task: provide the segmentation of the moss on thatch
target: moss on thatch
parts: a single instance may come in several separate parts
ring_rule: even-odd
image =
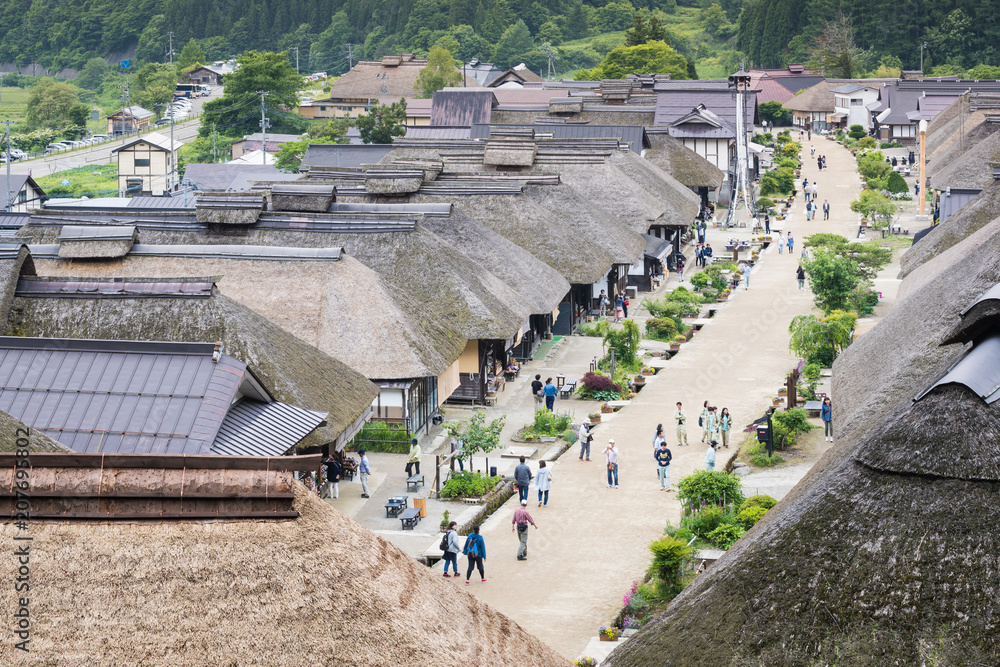
[[[301,516],[289,521],[188,524],[49,524],[32,526],[32,654],[47,664],[235,665],[240,664],[307,665],[332,664],[361,666],[396,665],[565,665],[569,663],[517,625],[296,485],[295,508]],[[7,609],[17,609],[15,587],[5,586],[0,601]],[[5,558],[2,574],[13,582],[18,560]],[[9,545],[17,529],[7,523],[0,530]]]
[[[223,341],[225,353],[247,363],[277,400],[328,413],[328,425],[319,429],[306,440],[306,445],[338,440],[369,407],[379,391],[374,385],[346,364],[307,344],[248,308],[215,291],[210,298],[89,298],[17,297],[11,306],[4,335],[127,340],[182,341],[190,342]],[[110,275],[108,268],[92,262],[85,262],[92,272],[88,275]]]
[[[20,421],[5,412],[0,411],[0,452],[15,452],[20,448],[25,448],[31,452],[66,452],[70,451],[67,447],[38,431],[32,431]],[[24,442],[18,443],[18,439],[25,437],[24,433],[28,433],[27,437],[28,443],[26,448]]]

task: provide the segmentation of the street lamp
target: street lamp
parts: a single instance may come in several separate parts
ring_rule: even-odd
[[[920,50],[920,66],[921,74],[923,77],[924,63],[924,51],[927,47],[927,42],[925,41],[921,43]]]

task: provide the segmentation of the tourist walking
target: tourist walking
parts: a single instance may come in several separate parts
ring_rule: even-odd
[[[604,453],[606,460],[608,484],[608,488],[612,488],[612,481],[615,488],[619,488],[618,471],[618,448],[616,447],[614,439],[610,439],[603,453]]]
[[[526,502],[531,479],[533,478],[530,468],[526,465],[524,455],[519,458],[519,464],[514,471],[514,476],[515,482],[518,488],[519,496],[519,500]]]
[[[624,318],[624,300],[622,296],[618,294],[615,299],[615,315],[614,322],[616,323],[621,322]]]
[[[605,290],[601,290],[598,304],[600,317],[603,318],[605,317],[609,304],[609,300]]]
[[[664,432],[662,424],[658,424],[656,428],[656,432],[653,439],[654,453],[659,449],[661,443],[665,443]]]
[[[715,467],[716,459],[716,454],[715,445],[709,442],[705,457],[706,469],[709,471],[713,471]]]
[[[527,500],[521,500],[521,506],[515,510],[512,520],[512,532],[517,531],[519,540],[519,546],[517,552],[517,560],[527,560],[527,553],[528,525],[529,523],[537,529],[537,526],[528,512],[525,508],[527,504]]]
[[[539,469],[535,480],[539,506],[547,505],[552,477],[551,469],[547,467],[547,463],[544,459],[539,462]]]
[[[331,457],[324,464],[327,482],[327,494],[329,498],[330,494],[335,499],[339,498],[339,482],[341,478],[343,470],[342,466],[335,458]]]
[[[731,428],[731,417],[727,408],[724,406],[719,417],[719,428],[721,435],[721,442],[725,448],[729,448],[729,436]]]
[[[719,428],[717,409],[714,405],[708,408],[708,415],[706,419],[706,431],[708,435],[707,441],[712,444],[717,444],[719,438],[718,434]]]
[[[408,461],[405,467],[407,476],[408,478],[414,474],[413,471],[415,468],[415,474],[420,475],[420,464],[422,457],[422,452],[417,439],[413,438],[411,441],[409,450]]]
[[[808,181],[806,181],[803,186],[804,192],[804,199],[807,204],[810,202],[811,192],[808,186]]]
[[[686,413],[684,410],[681,402],[677,402],[674,414],[678,447],[689,444],[687,439],[686,422]]]
[[[703,250],[702,259],[702,263],[703,267],[706,267],[709,259],[713,257],[713,250],[711,247],[711,245],[706,243]]]
[[[787,248],[790,255],[793,253],[794,247],[794,241],[793,236],[791,232],[787,236]]]
[[[545,406],[550,412],[554,412],[554,403],[558,391],[551,377],[546,379],[546,383],[543,388],[543,393],[545,401]]]
[[[679,282],[684,282],[684,272],[685,264],[683,259],[679,259],[677,263],[677,270]]]
[[[798,287],[801,292],[804,289],[806,276],[805,271],[801,265],[799,265],[796,272],[796,276],[798,281]]]
[[[766,235],[771,233],[770,226],[770,219],[769,214],[765,213],[764,219],[765,227],[765,231]]]
[[[828,200],[824,200],[822,207],[823,215],[823,220],[829,220],[830,206]]]
[[[661,490],[671,491],[670,472],[670,464],[673,456],[667,446],[666,442],[661,440],[659,449],[654,453],[654,457],[657,463],[657,470],[660,482]]]
[[[473,525],[472,532],[467,537],[462,552],[468,559],[468,567],[465,584],[469,585],[469,580],[474,568],[478,569],[483,584],[487,582],[484,571],[484,563],[486,556],[486,552],[484,540],[480,534],[480,525]]]
[[[699,426],[701,426],[703,430],[703,434],[701,440],[702,442],[706,442],[709,434],[709,428],[710,424],[709,419],[709,402],[707,399],[703,404],[703,408],[699,416]]]
[[[627,295],[623,295],[622,300],[623,319],[628,319],[628,314],[629,300]]]
[[[540,379],[540,374],[536,374],[534,379],[531,383],[531,391],[536,404],[536,411],[539,410],[544,398],[542,390],[544,386]]]
[[[695,253],[696,267],[700,267],[701,265],[703,253],[701,244],[698,244],[695,249]]]
[[[359,471],[359,475],[363,493],[361,495],[362,498],[369,498],[368,478],[371,472],[368,458],[367,458],[365,449],[359,449],[358,453],[360,457]]]
[[[750,278],[750,274],[751,268],[749,263],[744,263],[743,268],[743,277],[745,290],[748,290],[749,286]]]
[[[825,397],[822,402],[821,409],[821,418],[823,422],[825,431],[825,437],[826,441],[833,442],[832,409],[831,399],[829,397]]]
[[[779,254],[783,254],[784,247],[785,243],[785,238],[782,232],[778,232],[778,240],[777,242]]]
[[[451,521],[448,525],[445,536],[442,541],[444,547],[443,551],[444,569],[444,577],[454,576],[455,578],[459,577],[457,556],[460,550],[457,531],[457,521]],[[449,563],[452,565],[452,575],[448,574]]]
[[[817,164],[818,170],[822,171],[823,165],[823,157],[821,156],[816,158],[817,160]]]
[[[580,444],[580,454],[579,459],[582,461],[590,461],[590,451],[593,438],[591,431],[590,426],[587,422],[582,422],[578,431],[578,437]]]
[[[814,203],[818,200],[818,187],[817,185],[814,181],[811,187],[811,192],[812,196],[811,198]]]

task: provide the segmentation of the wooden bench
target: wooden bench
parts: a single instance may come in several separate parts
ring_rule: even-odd
[[[403,531],[408,529],[412,530],[420,520],[420,510],[416,508],[409,508],[402,513],[399,517],[400,518]]]
[[[573,379],[567,379],[564,384],[560,391],[560,397],[564,399],[568,399],[572,393],[574,393],[577,384],[577,380]]]
[[[407,486],[407,491],[413,492],[417,492],[417,485],[425,486],[425,479],[424,474],[416,474],[410,477],[406,482]]]

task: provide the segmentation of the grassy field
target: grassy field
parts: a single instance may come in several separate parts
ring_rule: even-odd
[[[0,121],[4,121],[9,120],[13,122],[19,122],[25,119],[27,108],[27,102],[30,91],[28,89],[4,87],[0,96]]]
[[[58,197],[79,197],[85,195],[89,197],[100,197],[117,196],[118,190],[118,167],[116,163],[84,166],[54,173],[50,175],[37,177],[35,180],[47,195]],[[69,181],[69,185],[62,185],[64,180]]]

